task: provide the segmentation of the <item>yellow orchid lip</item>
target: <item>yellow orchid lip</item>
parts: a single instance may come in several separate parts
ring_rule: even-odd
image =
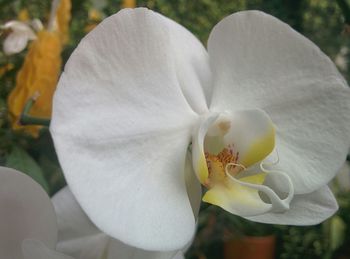
[[[203,198],[203,201],[217,205],[230,212],[236,214],[248,216],[261,214],[271,210],[278,211],[284,211],[289,208],[289,204],[294,194],[293,186],[288,176],[281,172],[271,171],[264,167],[264,159],[275,149],[275,128],[269,116],[263,110],[250,110],[231,113],[213,114],[204,120],[197,132],[197,138],[194,138],[193,147],[193,165],[198,178],[203,185],[208,189]],[[285,185],[286,195],[282,198],[273,190],[265,184],[266,180],[272,177],[279,177],[282,176],[284,180],[281,184]]]

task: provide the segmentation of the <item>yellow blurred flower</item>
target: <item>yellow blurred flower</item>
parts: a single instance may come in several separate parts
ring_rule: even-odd
[[[17,16],[17,19],[20,21],[25,22],[29,20],[30,20],[30,16],[28,10],[25,8],[24,8],[20,10]]]
[[[94,8],[92,8],[89,12],[88,14],[89,20],[88,24],[85,26],[84,31],[87,33],[94,29],[99,23],[103,20],[104,16],[100,11]],[[124,8],[132,8],[136,7],[136,1],[134,0],[123,0],[121,7]]]
[[[8,106],[12,119],[12,125],[13,129],[25,128],[23,129],[35,137],[37,137],[41,126],[22,126],[18,124],[18,120],[27,101],[34,96],[38,95],[37,99],[29,113],[31,116],[49,118],[51,115],[53,94],[56,87],[57,82],[61,67],[61,52],[62,46],[59,33],[43,30],[37,33],[37,40],[33,41],[31,44],[23,65],[17,75],[15,87],[8,97]]]
[[[94,29],[98,24],[99,23],[95,23],[91,24],[87,24],[84,28],[84,32],[87,33]]]
[[[12,123],[12,129],[23,129],[32,136],[37,137],[42,126],[21,126],[18,122],[23,111],[25,105],[30,99],[35,97],[35,102],[29,112],[30,116],[42,118],[50,118],[52,109],[52,100],[53,96],[61,69],[61,54],[62,46],[68,42],[69,38],[69,24],[71,17],[71,0],[62,0],[53,2],[48,29],[42,29],[37,34],[37,38],[30,46],[23,64],[17,75],[16,81],[16,85],[8,97],[7,101]],[[25,19],[28,12],[21,10],[19,14],[19,19]]]
[[[94,8],[90,9],[88,14],[89,20],[94,21],[101,21],[103,16],[103,14],[98,10]]]
[[[136,1],[134,0],[123,0],[122,7],[123,8],[135,8],[136,6]]]
[[[94,29],[102,20],[103,18],[103,14],[98,10],[94,8],[92,8],[91,10],[90,8],[88,15],[89,21],[87,25],[85,26],[84,31],[87,33]]]
[[[63,44],[67,43],[69,39],[69,24],[71,17],[71,0],[60,0],[59,6],[58,6],[56,14],[57,24],[58,30],[60,34],[60,38],[61,38]]]

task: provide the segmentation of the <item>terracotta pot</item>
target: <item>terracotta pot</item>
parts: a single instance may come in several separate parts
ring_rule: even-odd
[[[227,259],[274,259],[275,252],[276,237],[272,235],[270,236],[256,237],[252,237],[248,236],[240,239],[235,239],[228,241],[224,244],[224,258]]]

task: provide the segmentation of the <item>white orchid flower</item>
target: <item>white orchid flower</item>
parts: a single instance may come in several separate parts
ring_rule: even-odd
[[[36,35],[29,25],[26,23],[18,21],[13,20],[6,23],[0,28],[5,29],[11,29],[12,31],[6,38],[3,43],[3,50],[6,55],[10,55],[18,53],[25,49],[29,40],[32,40],[36,39]]]
[[[230,212],[255,221],[270,223],[303,225],[319,223],[337,210],[337,204],[327,185],[343,163],[349,146],[350,134],[350,94],[346,83],[330,60],[318,47],[278,19],[258,11],[239,12],[225,18],[211,31],[207,51],[194,36],[180,25],[157,13],[144,9],[126,9],[106,19],[94,30],[83,39],[70,58],[60,79],[54,99],[51,132],[68,184],[85,212],[99,229],[129,245],[150,250],[175,250],[184,246],[192,237],[195,229],[200,191],[196,182],[184,180],[192,177],[191,170],[185,170],[187,155],[192,154],[193,169],[200,183],[207,188],[203,198],[207,202],[217,205]]]
[[[26,175],[10,168],[0,167],[0,258],[15,259],[73,259],[73,258],[57,252],[55,249],[57,238],[57,227],[56,218],[53,206],[48,196],[39,184]]]
[[[183,259],[184,257],[182,251],[157,252],[158,251],[146,251],[129,246],[115,239],[109,237],[96,228],[83,211],[71,192],[68,187],[66,187],[57,193],[52,199],[58,219],[58,239],[57,250],[70,255],[78,259],[155,259]]]

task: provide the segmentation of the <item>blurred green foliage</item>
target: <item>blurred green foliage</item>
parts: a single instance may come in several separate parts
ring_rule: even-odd
[[[275,16],[284,21],[313,41],[336,62],[340,70],[346,78],[350,78],[347,62],[349,57],[349,36],[343,33],[344,27],[343,13],[336,1],[322,0],[236,0],[232,1],[218,0],[197,0],[193,1],[179,0],[138,0],[136,5],[147,7],[161,13],[182,24],[197,36],[205,44],[214,25],[224,17],[234,12],[250,9],[262,10]],[[276,234],[278,238],[277,258],[291,259],[296,258],[322,258],[326,259],[342,255],[349,256],[350,232],[348,225],[350,225],[350,193],[340,194],[340,204],[341,208],[338,214],[340,220],[345,223],[345,241],[337,234],[342,225],[339,221],[334,223],[334,218],[322,224],[311,227],[292,227],[259,225],[225,213],[219,208],[210,206],[203,209],[199,219],[197,235],[192,247],[187,254],[187,258],[221,258],[223,242],[229,238],[246,235]],[[15,84],[16,74],[23,62],[26,51],[7,57],[0,51],[0,69],[12,65],[4,73],[0,74],[0,165],[12,167],[25,172],[42,185],[51,195],[64,186],[65,182],[56,156],[51,138],[47,129],[43,129],[42,133],[38,139],[34,139],[22,132],[13,132],[10,127],[6,104],[6,98]],[[72,0],[72,19],[70,27],[70,41],[63,51],[63,65],[86,32],[86,27],[93,22],[89,17],[89,11],[93,8],[99,10],[103,16],[108,16],[118,11],[121,5],[121,0]],[[16,18],[20,10],[26,8],[32,18],[39,18],[44,24],[47,20],[50,7],[50,0],[0,0],[0,24]],[[1,35],[1,43],[6,35]]]

